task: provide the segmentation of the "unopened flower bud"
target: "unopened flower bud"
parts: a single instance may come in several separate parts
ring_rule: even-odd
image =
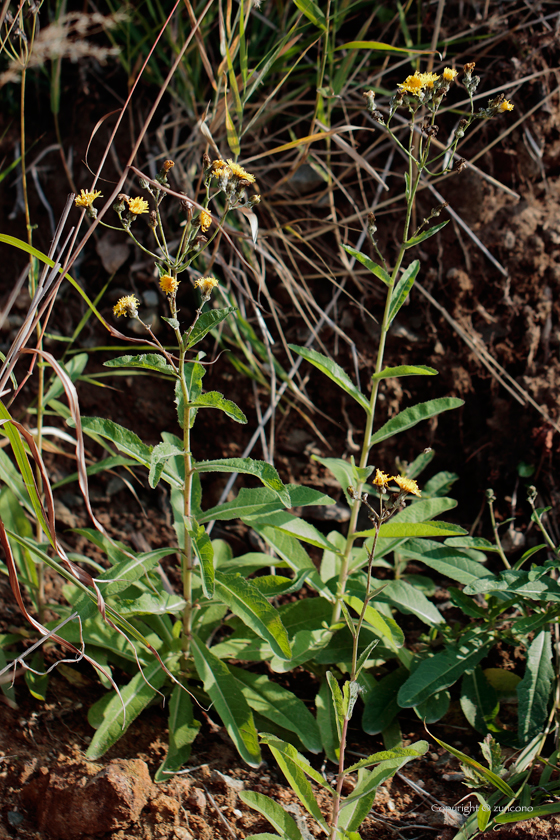
[[[149,185],[149,183],[146,179],[142,178],[139,179],[139,184],[142,189],[148,189]]]
[[[373,212],[368,213],[368,225],[367,229],[370,236],[372,239],[377,230],[376,222],[376,218]]]
[[[148,225],[151,229],[155,230],[157,226],[157,215],[156,211],[150,211],[147,221]]]

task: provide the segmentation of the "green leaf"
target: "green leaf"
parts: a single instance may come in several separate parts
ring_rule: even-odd
[[[167,676],[160,663],[157,659],[150,657],[150,664],[144,668],[144,673],[137,673],[121,691],[120,698],[116,692],[109,696],[111,700],[102,699],[105,705],[103,712],[103,719],[95,734],[85,756],[90,760],[95,760],[101,757],[112,746],[116,743],[132,723],[157,694],[157,690],[164,684]],[[99,701],[90,708],[88,718],[95,716]]]
[[[553,814],[560,813],[560,802],[549,803],[549,804],[534,806],[528,806],[527,811],[506,811],[499,814],[494,817],[494,823],[501,824],[514,823],[524,820],[538,818]]]
[[[387,367],[378,373],[374,373],[371,378],[373,381],[377,380],[407,376],[424,375],[430,375],[428,376],[438,375],[438,371],[430,367],[422,365],[401,365],[394,367]]]
[[[317,720],[321,738],[322,744],[326,754],[330,761],[338,763],[340,746],[337,734],[337,728],[331,692],[327,680],[323,678],[319,691],[316,696],[315,701]]]
[[[344,722],[345,712],[345,705],[342,693],[339,686],[338,682],[330,671],[326,671],[326,677],[331,695],[331,701],[333,706],[335,717],[335,721],[337,729],[338,740],[340,744]]]
[[[185,346],[187,350],[191,348],[205,337],[207,333],[216,327],[232,313],[238,311],[234,306],[221,309],[212,309],[202,314],[194,326],[190,333],[186,333],[183,339]]]
[[[468,756],[459,750],[451,746],[432,735],[431,737],[442,747],[457,758],[463,763],[473,768],[487,780],[489,784],[493,785],[498,790],[499,790],[509,798],[513,799],[517,798],[515,793],[506,781],[477,761]]]
[[[511,569],[503,571],[499,577],[491,575],[470,583],[463,591],[469,595],[499,592],[511,598],[527,598],[538,600],[560,602],[560,587],[556,581],[548,577],[541,577],[542,574],[546,574],[546,570],[542,568],[537,572],[538,577],[532,572]]]
[[[219,409],[224,412],[228,417],[241,424],[247,424],[247,419],[245,415],[235,403],[223,397],[221,393],[215,391],[211,391],[201,395],[188,404],[196,408],[206,407]]]
[[[533,739],[539,732],[543,731],[548,715],[548,702],[554,678],[554,672],[552,664],[552,654],[549,628],[540,631],[529,647],[527,654],[526,670],[523,678],[517,687],[517,694],[519,699],[518,724],[519,741],[524,745]]]
[[[291,350],[312,364],[333,381],[344,391],[356,401],[367,412],[371,411],[369,401],[365,395],[359,390],[346,373],[337,363],[320,353],[309,348],[300,347],[295,345],[288,345]]]
[[[453,548],[449,548],[447,542],[443,545],[429,540],[423,540],[409,539],[399,550],[403,558],[412,558],[418,560],[449,578],[463,584],[467,584],[489,575],[488,570],[481,564],[471,559],[467,553]]]
[[[171,697],[169,705],[169,747],[166,757],[156,772],[154,779],[156,783],[169,781],[173,773],[177,772],[189,758],[191,751],[191,744],[195,739],[200,727],[200,722],[194,719],[191,699],[189,694],[181,685],[175,685]]]
[[[301,571],[306,571],[306,581],[328,601],[334,602],[334,595],[322,581],[311,559],[303,547],[296,538],[278,529],[252,521],[251,526],[277,553],[280,558],[298,575]]]
[[[111,368],[136,368],[147,369],[175,377],[177,377],[177,372],[166,360],[164,356],[156,353],[135,355],[124,355],[104,362],[104,366]]]
[[[420,754],[417,748],[409,747],[401,747],[375,753],[346,768],[345,773],[352,773],[362,768],[372,766],[376,764],[397,758],[417,758]]]
[[[242,684],[242,691],[247,701],[253,710],[288,730],[295,733],[307,749],[314,753],[319,753],[322,748],[320,732],[317,722],[305,704],[289,690],[278,684],[271,681],[266,675],[256,674],[241,668],[230,665],[230,670],[238,682]]]
[[[445,227],[449,222],[449,220],[446,220],[413,237],[405,242],[404,245],[407,249],[419,244],[437,233]]]
[[[204,511],[203,515],[198,517],[198,521],[202,523],[214,520],[223,521],[257,515],[258,516],[283,510],[284,506],[276,493],[266,488],[241,488],[237,496],[234,500]],[[290,498],[290,507],[296,507],[310,505],[333,505],[335,501],[321,492],[308,487],[293,485],[286,485]]]
[[[314,0],[293,0],[298,9],[317,27],[325,31],[326,29],[326,19],[324,13]]]
[[[362,264],[366,267],[376,276],[384,282],[387,286],[391,286],[391,278],[384,268],[377,264],[363,253],[347,245],[343,245],[343,247],[347,253],[354,257]]]
[[[445,536],[452,534],[467,533],[464,529],[459,526],[452,523],[438,522],[418,522],[412,523],[389,522],[382,524],[379,530],[379,538],[405,538],[422,537]],[[366,531],[356,532],[355,537],[370,537],[375,535],[375,530],[371,529]]]
[[[189,528],[185,517],[185,523],[189,534],[191,538],[193,547],[200,564],[199,571],[200,569],[203,590],[206,597],[210,599],[214,597],[215,577],[213,550],[211,540],[203,526],[195,522],[193,528]]]
[[[283,533],[287,534],[316,547],[329,550],[339,554],[338,549],[312,524],[301,518],[293,515],[284,510],[269,514],[265,518],[261,519],[257,517],[245,517],[243,521],[252,527],[261,526],[268,526],[277,529]]]
[[[243,622],[262,638],[269,643],[275,654],[281,659],[290,659],[292,654],[287,633],[278,612],[267,600],[252,583],[239,574],[226,574],[217,570],[215,584],[217,597],[229,606],[232,611],[241,618]]]
[[[202,379],[206,372],[204,367],[198,362],[192,362],[185,364],[184,371],[188,395],[190,401],[196,400],[202,392]]]
[[[181,595],[174,593],[170,594],[166,592],[157,595],[147,592],[131,600],[120,598],[118,604],[118,608],[120,613],[125,616],[138,615],[161,615],[182,612],[186,606],[186,602]]]
[[[171,457],[184,454],[184,451],[169,442],[162,442],[154,447],[151,453],[150,460],[149,483],[150,487],[155,488],[159,482],[167,460]]]
[[[409,265],[397,283],[392,293],[390,306],[388,316],[388,327],[389,327],[406,300],[414,283],[420,267],[420,261],[416,260]]]
[[[364,618],[365,623],[379,636],[383,639],[388,646],[394,650],[404,644],[404,635],[395,620],[388,616],[382,616],[378,610],[368,604],[365,611]],[[344,599],[347,604],[360,616],[363,608],[363,601],[359,598],[347,594]]]
[[[88,353],[79,353],[63,364],[59,360],[59,365],[63,368],[73,382],[78,378],[85,368],[89,358]],[[64,393],[64,386],[59,376],[56,376],[53,383],[49,388],[43,399],[44,404],[48,404],[52,400],[56,399]]]
[[[424,594],[414,587],[402,580],[395,580],[389,582],[380,595],[376,596],[376,600],[390,603],[400,611],[413,614],[420,618],[423,622],[431,626],[436,626],[444,622],[443,617],[433,604],[428,600]]]
[[[339,483],[344,493],[346,500],[351,507],[353,501],[349,496],[347,490],[348,486],[353,486],[362,481],[366,482],[373,471],[373,467],[359,468],[354,464],[343,459],[335,458],[323,458],[312,454],[312,459],[323,465],[329,470]]]
[[[44,657],[40,651],[36,651],[31,660],[29,669],[25,671],[25,680],[30,694],[36,699],[42,702],[46,700],[46,695],[49,682],[49,675],[45,667]]]
[[[461,686],[461,707],[466,718],[473,728],[485,735],[489,732],[489,726],[494,720],[499,710],[499,705],[496,690],[490,685],[481,667],[477,666],[472,672],[464,675]]]
[[[252,791],[246,791],[244,790],[239,792],[239,797],[243,803],[257,811],[265,817],[284,840],[303,840],[302,836],[294,819],[286,812],[284,808],[268,796]]]
[[[400,689],[398,699],[400,706],[404,708],[416,706],[426,700],[434,694],[452,685],[467,672],[473,670],[489,651],[494,642],[493,638],[485,640],[478,635],[469,640],[448,646],[445,650],[423,661]]]
[[[272,490],[278,495],[285,507],[290,507],[291,503],[289,492],[282,482],[275,468],[267,462],[246,458],[230,458],[195,462],[195,470],[200,473],[208,472],[239,473],[256,476],[265,486]]]
[[[408,670],[402,666],[385,676],[374,685],[367,695],[362,720],[362,726],[365,732],[371,735],[378,734],[387,728],[401,709],[396,699],[400,688],[410,676]]]
[[[434,723],[442,719],[446,714],[449,709],[450,703],[450,693],[447,691],[441,691],[435,693],[426,700],[416,706],[414,710],[418,718],[428,724]]]
[[[204,689],[209,696],[227,731],[243,759],[252,767],[258,767],[261,761],[261,755],[258,743],[258,738],[251,711],[236,681],[225,664],[212,653],[194,633],[192,639],[192,649],[197,671],[204,684]]]
[[[371,438],[370,445],[374,445],[414,426],[421,421],[437,415],[445,411],[457,408],[464,404],[464,401],[457,398],[439,398],[409,407],[398,414],[382,426]]]
[[[334,796],[334,791],[328,783],[322,777],[293,746],[268,733],[261,733],[261,742],[265,744],[270,748],[286,779],[304,806],[322,828],[327,830],[327,826],[307,777],[308,775],[318,784]]]
[[[378,787],[404,765],[415,758],[425,754],[429,747],[427,741],[420,741],[410,745],[411,755],[400,756],[383,761],[375,770],[369,772],[363,768],[358,773],[358,782],[352,793],[346,798],[340,812],[339,823],[340,827],[349,831],[357,830],[371,809]]]
[[[454,548],[460,548],[480,550],[484,552],[493,551],[499,552],[499,548],[484,538],[467,536],[465,537],[456,537],[445,540],[444,545]]]
[[[384,42],[357,40],[355,41],[348,42],[336,48],[336,50],[363,49],[404,53],[415,55],[433,54],[433,51],[429,50],[416,50],[408,48],[398,47]]]

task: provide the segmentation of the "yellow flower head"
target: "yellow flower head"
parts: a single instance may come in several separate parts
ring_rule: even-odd
[[[211,214],[205,210],[201,210],[199,220],[201,229],[203,233],[207,232],[211,225],[212,219]]]
[[[434,84],[439,78],[438,74],[432,73],[421,73],[417,71],[414,74],[407,77],[404,83],[399,83],[398,86],[402,91],[410,93],[414,95],[419,95],[424,88],[432,88]]]
[[[144,213],[149,212],[149,206],[148,202],[144,199],[140,197],[133,198],[128,198],[127,200],[129,211],[134,215],[138,215]]]
[[[376,468],[376,474],[372,484],[384,490],[388,484],[392,479],[392,477],[380,470]]]
[[[159,283],[160,287],[164,293],[168,294],[174,294],[177,290],[179,285],[179,281],[169,275],[164,275],[160,278]]]
[[[504,100],[500,103],[498,111],[502,113],[506,111],[512,111],[514,108],[514,104],[507,100]]]
[[[403,476],[395,476],[394,479],[395,483],[400,487],[401,491],[415,495],[420,496],[421,494],[416,481],[412,479],[407,478]]]
[[[134,318],[138,317],[138,308],[140,301],[133,295],[129,295],[120,298],[117,302],[113,309],[113,312],[116,317],[127,316]]]
[[[247,172],[243,167],[229,159],[228,159],[227,163],[233,175],[240,179],[246,180],[250,183],[255,183],[255,176]]]
[[[213,276],[207,276],[209,277],[200,278],[194,282],[195,288],[199,288],[203,297],[209,296],[214,288],[217,286],[219,281]]]
[[[455,70],[451,68],[446,67],[443,71],[443,79],[448,82],[450,82],[454,80],[458,74],[458,71]]]
[[[96,198],[101,196],[101,191],[91,191],[82,189],[80,192],[80,195],[75,198],[75,207],[84,207],[88,208],[91,207]]]
[[[224,175],[230,175],[231,171],[227,163],[223,159],[219,159],[213,161],[211,165],[212,174],[218,178]]]

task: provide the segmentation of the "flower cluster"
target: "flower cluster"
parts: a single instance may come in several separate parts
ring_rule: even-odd
[[[160,277],[159,284],[161,289],[165,294],[170,295],[175,294],[179,286],[179,281],[175,278],[170,275],[166,274]]]
[[[382,492],[386,492],[390,482],[395,482],[400,489],[399,495],[410,494],[420,496],[421,494],[416,481],[403,476],[391,476],[376,468],[376,474],[372,483]]]
[[[218,182],[218,188],[226,194],[230,208],[239,207],[251,207],[260,202],[260,195],[256,194],[249,196],[246,189],[255,182],[255,176],[248,172],[239,164],[230,159],[226,161],[218,159],[210,163],[207,169],[207,183],[209,184],[213,178]]]
[[[202,295],[203,299],[208,299],[213,289],[217,286],[219,282],[216,278],[212,276],[200,278],[195,281],[194,286],[199,289]]]
[[[403,83],[398,84],[399,89],[391,101],[391,115],[401,103],[407,104],[412,111],[416,111],[421,104],[425,104],[433,111],[437,110],[443,97],[447,92],[458,74],[453,68],[445,67],[441,74],[417,71],[413,74],[408,76]]]
[[[113,312],[116,317],[127,316],[134,318],[138,318],[138,307],[140,302],[134,295],[122,296],[113,308]]]

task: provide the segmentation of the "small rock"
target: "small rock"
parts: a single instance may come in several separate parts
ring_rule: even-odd
[[[212,774],[212,780],[223,787],[228,787],[238,792],[244,789],[244,783],[242,780],[236,779],[226,774],[221,773],[220,771],[214,770]]]
[[[154,817],[155,822],[159,823],[163,822],[172,823],[176,823],[180,808],[179,804],[176,799],[164,794],[159,794],[150,804],[150,809]]]
[[[192,788],[188,797],[186,800],[186,804],[188,809],[200,814],[204,814],[207,806],[206,798],[204,792],[198,788]]]
[[[146,763],[138,759],[128,760],[112,760],[104,769],[94,775],[88,775],[88,768],[80,764],[73,764],[40,774],[32,778],[23,790],[23,799],[26,806],[35,811],[38,828],[58,840],[74,840],[87,834],[96,835],[127,828],[137,820],[152,791],[152,784]]]
[[[174,829],[174,837],[178,840],[193,840],[192,835],[185,828],[179,827]]]

